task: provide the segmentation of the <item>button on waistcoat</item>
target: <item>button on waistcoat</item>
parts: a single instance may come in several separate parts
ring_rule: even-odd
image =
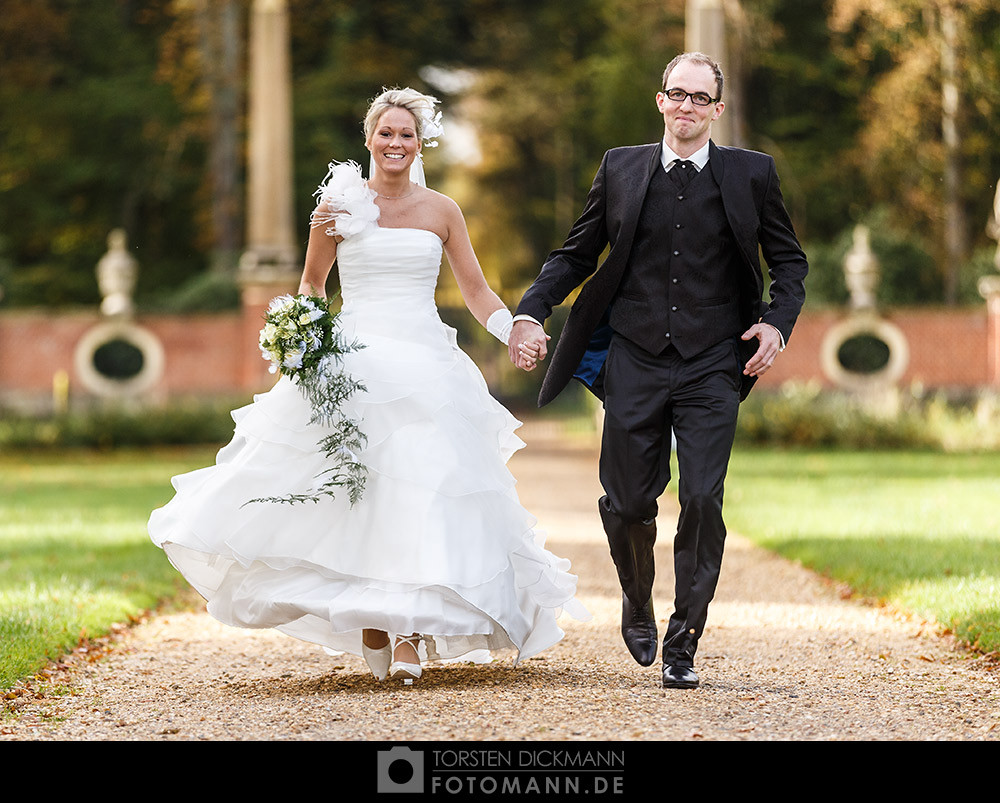
[[[672,344],[685,359],[713,345],[744,331],[739,312],[738,289],[742,263],[726,217],[720,191],[707,168],[696,174],[684,190],[678,190],[665,170],[657,169],[652,177],[637,225],[629,261],[613,305],[610,322],[613,329],[653,354],[659,354]]]

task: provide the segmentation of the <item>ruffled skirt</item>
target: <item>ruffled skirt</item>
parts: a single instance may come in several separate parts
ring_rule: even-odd
[[[295,384],[286,378],[234,413],[234,439],[218,453],[215,465],[173,478],[175,498],[150,516],[149,535],[206,601],[209,613],[226,624],[250,628],[272,628],[333,650],[361,655],[361,629],[374,628],[395,635],[422,634],[421,655],[429,660],[458,658],[477,651],[515,650],[515,661],[535,655],[563,638],[557,619],[563,610],[581,620],[590,616],[574,598],[577,583],[566,561],[546,550],[534,517],[520,505],[506,461],[524,443],[514,434],[519,424],[489,393],[483,377],[435,313],[403,316],[367,309],[363,322],[346,307],[340,319],[346,334],[366,347],[345,357],[345,368],[367,388],[350,399],[344,410],[359,421],[368,441],[359,459],[369,468],[364,497],[352,507],[344,494],[292,505],[248,500],[313,491],[326,465],[318,444],[325,430],[309,421],[312,412]]]

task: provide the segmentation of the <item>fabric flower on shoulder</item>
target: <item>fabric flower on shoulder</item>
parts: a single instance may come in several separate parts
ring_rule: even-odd
[[[314,194],[319,200],[311,219],[311,227],[326,226],[326,235],[346,238],[362,232],[377,221],[380,211],[374,200],[377,194],[369,188],[363,177],[360,166],[352,161],[341,163],[331,161],[326,177]]]

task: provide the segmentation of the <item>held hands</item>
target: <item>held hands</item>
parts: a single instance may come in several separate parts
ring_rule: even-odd
[[[514,323],[508,342],[508,350],[511,361],[515,366],[525,371],[534,370],[538,361],[543,360],[547,354],[547,342],[550,338],[544,331],[541,325],[530,321],[521,320]]]
[[[742,340],[747,341],[754,337],[758,339],[760,344],[755,354],[748,360],[743,372],[747,376],[760,377],[771,367],[782,347],[782,339],[780,333],[773,325],[762,323],[758,323],[749,328],[742,336]]]
[[[534,370],[538,362],[545,359],[547,355],[547,341],[551,339],[540,325],[534,322],[521,320],[514,323],[508,342],[508,351],[512,364],[526,371]],[[760,343],[757,351],[748,361],[744,369],[744,374],[757,377],[762,376],[772,365],[782,347],[782,338],[777,329],[770,324],[758,323],[749,328],[742,336],[743,341],[756,337]]]

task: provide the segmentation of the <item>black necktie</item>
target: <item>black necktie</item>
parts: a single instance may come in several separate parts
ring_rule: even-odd
[[[683,190],[691,179],[696,171],[693,163],[686,160],[675,161],[668,173],[668,175],[676,186],[678,190]]]

